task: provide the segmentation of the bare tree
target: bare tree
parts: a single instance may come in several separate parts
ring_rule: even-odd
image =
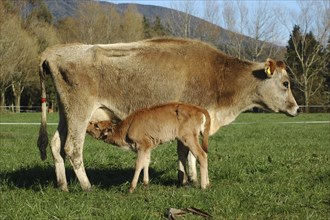
[[[273,7],[271,2],[262,1],[258,1],[255,6],[251,9],[250,16],[248,16],[247,27],[245,33],[250,37],[251,37],[247,44],[247,51],[248,59],[255,61],[263,61],[258,58],[265,52],[266,47],[268,52],[265,56],[269,57],[273,56],[272,52],[275,50],[268,50],[276,46],[269,43],[274,43],[277,41],[278,37],[281,33],[278,29],[278,23],[276,18],[275,13],[269,12],[269,9]],[[263,16],[257,16],[255,15],[262,15]],[[278,48],[278,46],[275,47]]]
[[[75,18],[76,18],[75,22],[76,28],[74,29],[76,32],[76,38],[79,39],[79,42],[90,44],[100,43],[104,43],[106,40],[106,25],[108,21],[105,12],[100,4],[96,2],[90,1],[84,1],[79,4]]]
[[[221,30],[217,25],[220,21],[220,6],[218,1],[214,0],[205,0],[204,3],[204,13],[203,17],[204,21],[202,19],[200,22],[197,26],[197,31],[198,31],[197,35],[204,41],[206,41],[212,43],[216,45],[218,42],[220,37],[221,31]]]
[[[3,3],[4,2],[0,2],[0,33],[1,31],[0,40],[0,107],[5,106],[5,94],[6,90],[10,87],[11,83],[11,72],[13,72],[14,66],[12,65],[8,65],[8,63],[12,58],[13,60],[12,54],[10,49],[14,47],[14,42],[11,41],[11,33],[10,29],[15,26],[15,20],[11,17],[5,14],[5,9]]]
[[[130,42],[134,41],[141,40],[144,38],[144,34],[143,17],[138,11],[136,7],[137,6],[129,5],[125,11],[123,16],[122,19],[122,30],[121,37],[124,42]]]
[[[327,45],[328,40],[330,31],[330,2],[326,0],[320,0],[316,1],[310,0],[297,0],[298,7],[298,11],[285,9],[279,7],[275,10],[277,19],[280,23],[286,30],[288,35],[290,35],[292,30],[295,25],[299,25],[302,35],[305,35],[311,31],[314,35],[316,40],[323,46]]]
[[[204,0],[204,14],[203,18],[208,21],[214,24],[218,24],[220,21],[220,5],[218,1],[216,0]]]
[[[252,2],[236,1],[223,1],[223,11],[222,9],[223,23],[224,27],[231,31],[229,35],[229,43],[226,49],[227,53],[228,53],[241,59],[246,59],[256,61],[261,61],[265,59],[265,57],[272,57],[278,52],[276,43],[278,43],[278,37],[281,33],[276,26],[278,26],[275,14],[271,9],[275,7],[272,2],[261,1],[250,3]],[[248,7],[248,4],[255,4],[254,7]]]
[[[3,23],[1,21],[1,35],[0,46],[1,50],[0,55],[1,59],[0,63],[1,71],[1,100],[3,106],[4,102],[4,94],[7,88],[11,87],[14,95],[14,100],[16,108],[16,112],[20,112],[20,101],[21,95],[26,85],[27,85],[36,79],[35,74],[37,71],[37,46],[36,42],[21,26],[21,21],[16,15],[8,16]]]
[[[195,14],[196,8],[196,0],[188,0],[176,1],[172,0],[170,6],[173,9],[167,19],[167,21],[170,30],[173,35],[179,37],[191,38],[192,23],[191,22],[192,17],[191,16]]]
[[[78,42],[90,44],[124,42],[134,41],[143,39],[143,16],[140,14],[135,6],[128,6],[123,14],[119,14],[114,6],[101,5],[100,3],[92,1],[84,1],[79,4],[76,15],[64,19],[59,21],[58,28],[63,42]]]
[[[226,53],[239,58],[240,60],[245,58],[243,49],[244,33],[244,28],[247,26],[246,21],[247,23],[246,17],[248,13],[248,9],[245,3],[237,1],[223,1],[223,8],[222,12],[223,18],[223,26],[230,31],[228,42],[225,49]]]
[[[66,43],[71,42],[79,42],[88,44],[107,43],[111,43],[120,41],[121,36],[120,31],[121,33],[120,27],[121,17],[117,11],[114,6],[102,5],[100,3],[93,1],[82,1],[78,6],[77,10],[74,16],[65,18],[65,19],[59,21],[57,27],[61,37],[61,41]]]
[[[14,96],[15,104],[15,110],[18,114],[20,111],[20,105],[21,95],[25,87],[36,81],[37,77],[35,77],[37,72],[38,60],[38,54],[37,56],[38,47],[36,41],[27,33],[23,31],[16,31],[17,37],[12,39],[12,40],[17,42],[18,53],[14,55],[16,56],[16,67],[14,70],[12,77],[12,84],[11,84]]]
[[[107,23],[103,25],[105,25],[105,35],[106,43],[112,43],[119,42],[121,41],[120,24],[121,19],[121,15],[119,14],[114,6],[109,6],[104,8],[105,10],[106,15],[107,19]]]
[[[56,30],[53,25],[40,21],[36,20],[38,19],[33,19],[32,21],[31,19],[27,25],[26,30],[37,40],[38,48],[38,53],[39,53],[43,52],[47,47],[60,43],[59,38],[57,33]]]

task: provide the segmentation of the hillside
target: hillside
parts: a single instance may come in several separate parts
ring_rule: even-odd
[[[227,52],[228,45],[233,45],[232,37],[234,33],[230,31],[208,22],[195,16],[191,16],[190,37],[210,42],[215,45],[220,49]],[[144,16],[151,21],[154,21],[158,16],[165,27],[169,25],[169,19],[178,20],[186,15],[182,12],[167,8],[158,6],[145,5],[137,4],[117,4],[101,1],[99,2],[102,4],[112,5],[117,8],[118,12],[123,13],[129,5],[135,5],[138,11]],[[55,21],[62,19],[68,16],[73,16],[79,4],[79,0],[44,0],[49,10],[54,17]],[[268,55],[270,50],[277,51],[273,57],[279,59],[283,59],[283,52],[285,48],[275,45],[267,43],[265,47],[265,51],[259,59],[264,60]],[[242,39],[244,47],[248,48],[250,45],[257,42],[249,37],[243,35],[235,34],[237,38],[238,37]],[[179,36],[176,32],[175,28],[172,27],[171,34],[174,36]],[[208,33],[217,33],[216,37],[212,36],[208,36]],[[212,37],[212,40],[208,39]]]

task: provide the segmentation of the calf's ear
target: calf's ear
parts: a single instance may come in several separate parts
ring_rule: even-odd
[[[99,123],[94,123],[94,127],[96,130],[100,130]]]
[[[265,73],[266,73],[268,78],[271,78],[273,76],[276,66],[276,62],[273,60],[269,58],[266,60],[265,67]]]

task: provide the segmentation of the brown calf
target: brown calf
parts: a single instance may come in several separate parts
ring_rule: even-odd
[[[87,127],[86,132],[92,136],[92,137],[96,139],[100,139],[102,134],[105,130],[113,125],[111,121],[103,121],[95,122],[91,121]]]
[[[91,122],[86,131],[91,134],[94,138],[103,138],[105,142],[116,145],[122,148],[130,149],[138,153],[137,157],[134,177],[131,184],[130,192],[133,192],[137,184],[141,170],[144,169],[144,176],[143,181],[146,186],[149,181],[148,169],[150,160],[151,149],[160,144],[177,139],[183,143],[194,155],[200,161],[201,183],[201,188],[205,189],[209,183],[208,174],[207,152],[208,148],[208,139],[210,128],[210,118],[209,114],[206,110],[196,106],[179,103],[170,103],[159,105],[148,108],[141,109],[133,113],[117,125],[111,126],[111,122],[107,121],[95,122]],[[201,133],[203,137],[202,146],[200,146],[198,138]]]

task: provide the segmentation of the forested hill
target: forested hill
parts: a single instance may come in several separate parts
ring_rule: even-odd
[[[194,38],[209,42],[215,45],[220,49],[229,54],[236,56],[237,49],[235,48],[238,44],[245,48],[243,56],[238,56],[244,59],[262,61],[271,56],[272,58],[283,59],[285,48],[273,44],[260,41],[254,39],[237,33],[235,33],[220,27],[195,16],[191,16],[187,17],[185,13],[173,9],[157,6],[134,4],[117,4],[101,1],[97,2],[106,6],[114,6],[118,12],[122,14],[129,6],[135,6],[138,12],[151,22],[153,22],[157,19],[159,19],[162,25],[169,31],[169,35],[180,37],[185,37]],[[49,10],[53,15],[55,22],[70,16],[74,16],[79,6],[81,1],[77,0],[44,0]],[[256,51],[256,48],[262,48],[261,54],[256,55],[250,51]],[[189,30],[181,30],[186,26]],[[189,25],[185,23],[189,21]]]

